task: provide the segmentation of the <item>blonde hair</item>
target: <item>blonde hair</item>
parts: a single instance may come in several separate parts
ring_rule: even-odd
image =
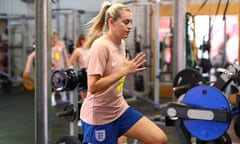
[[[104,30],[107,29],[108,29],[108,24],[107,22],[109,18],[113,18],[111,19],[116,20],[120,17],[121,17],[121,11],[124,10],[131,12],[130,8],[127,7],[127,6],[120,3],[111,4],[109,1],[104,1],[102,7],[99,12],[98,15],[93,18],[86,24],[89,29],[89,31],[87,35],[87,40],[85,43],[84,47],[86,48],[90,48],[93,42],[102,35]]]
[[[58,39],[58,33],[54,30],[52,30],[51,38],[53,39],[54,38]]]

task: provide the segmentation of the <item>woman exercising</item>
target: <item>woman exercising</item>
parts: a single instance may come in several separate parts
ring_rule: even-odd
[[[56,31],[52,31],[51,40],[51,52],[52,56],[51,58],[52,66],[52,70],[57,70],[65,68],[67,64],[68,60],[68,54],[65,45],[62,41],[59,40],[58,35]],[[36,50],[33,50],[28,56],[25,68],[23,74],[23,78],[28,78],[30,75],[31,68],[33,63],[36,56]],[[56,101],[55,96],[55,92],[52,92],[52,98],[51,96],[52,106],[54,106],[57,104]],[[61,92],[60,93],[62,101],[67,101],[67,96],[65,91]]]
[[[88,24],[90,27],[85,47],[90,48],[88,66],[87,64],[88,82],[88,91],[86,99],[83,102],[81,109],[80,118],[82,123],[83,133],[83,144],[117,144],[119,137],[124,136],[139,140],[146,144],[167,144],[167,137],[161,129],[150,120],[128,105],[123,96],[123,87],[124,79],[127,75],[136,73],[145,70],[144,65],[146,61],[144,53],[140,52],[137,56],[130,61],[128,55],[126,59],[125,40],[128,36],[132,28],[132,14],[130,9],[125,5],[117,3],[113,4],[109,2],[104,2],[100,11],[97,16],[90,20]]]

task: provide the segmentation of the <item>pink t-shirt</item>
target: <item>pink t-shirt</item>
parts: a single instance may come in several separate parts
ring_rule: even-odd
[[[87,65],[89,50],[90,49],[84,48],[76,48],[76,50],[79,54],[77,60],[77,66],[80,67],[86,67]]]
[[[61,69],[65,68],[65,67],[67,64],[68,60],[68,56],[67,51],[65,47],[65,44],[62,42],[58,41],[53,47],[52,45],[52,69]]]
[[[84,121],[90,124],[97,125],[101,125],[109,123],[115,120],[120,117],[129,106],[125,100],[122,92],[124,81],[124,77],[105,90],[94,94],[88,92],[87,97],[84,101],[81,109],[80,118]],[[121,68],[123,66],[125,59],[125,46],[123,41],[120,47],[116,47],[112,42],[102,36],[93,43],[89,53],[89,59],[88,63],[87,68],[88,75],[96,75],[107,76]]]
[[[63,42],[59,41],[52,47],[52,69],[61,69],[65,68],[66,65],[68,60],[68,55],[66,50],[65,45]],[[24,72],[26,73],[30,73],[33,62],[36,56],[36,51],[34,51],[30,53],[27,60]]]

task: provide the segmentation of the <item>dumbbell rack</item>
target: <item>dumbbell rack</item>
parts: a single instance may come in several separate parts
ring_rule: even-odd
[[[81,140],[81,135],[80,133],[81,127],[80,127],[77,125],[79,113],[80,111],[80,106],[78,102],[78,93],[77,95],[76,90],[72,90],[74,91],[69,91],[69,104],[65,106],[64,110],[56,113],[56,116],[59,117],[64,117],[69,123],[69,134],[68,136],[64,136],[59,139],[57,143],[58,144],[62,143],[66,141],[72,141],[69,143],[75,144],[79,144]],[[77,109],[76,107],[77,105]]]

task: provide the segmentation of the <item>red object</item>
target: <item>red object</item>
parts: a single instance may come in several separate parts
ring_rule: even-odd
[[[2,70],[5,72],[7,72],[8,62],[8,57],[7,52],[8,54],[8,49],[7,40],[3,40],[2,45],[2,55],[1,60]]]

